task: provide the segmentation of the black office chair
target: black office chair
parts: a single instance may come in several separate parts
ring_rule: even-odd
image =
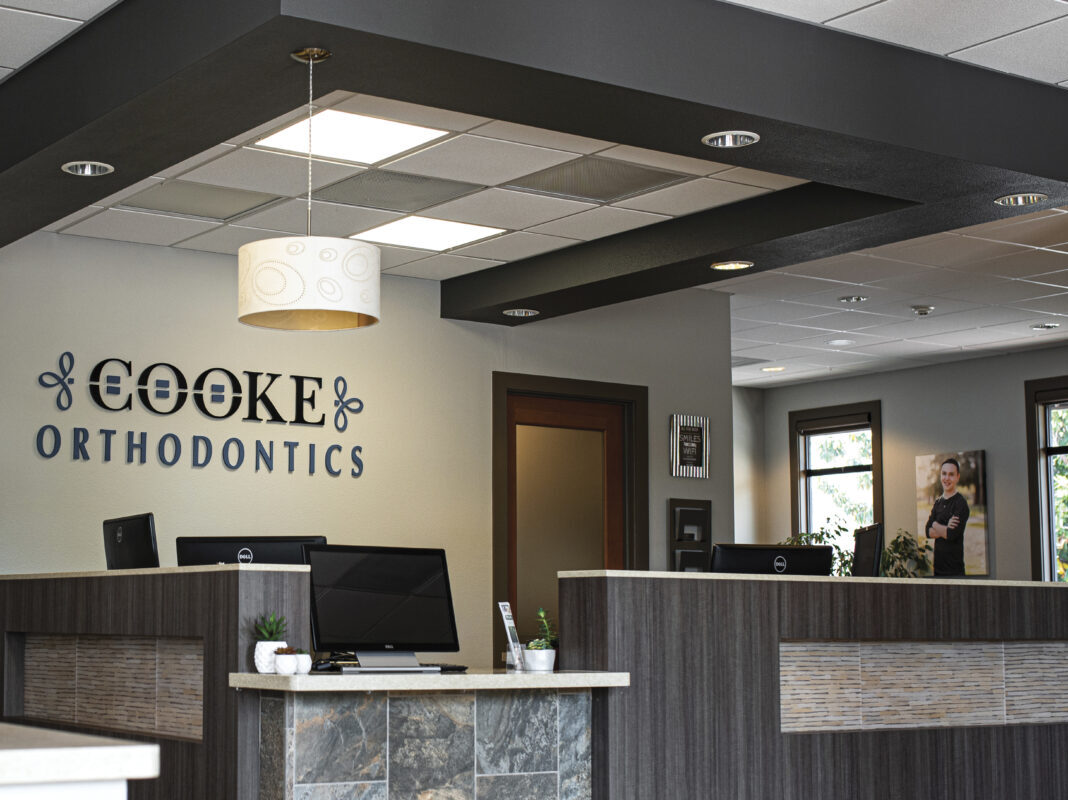
[[[881,557],[884,545],[883,526],[879,523],[857,529],[854,531],[855,543],[852,571],[851,576],[878,577],[880,573]]]

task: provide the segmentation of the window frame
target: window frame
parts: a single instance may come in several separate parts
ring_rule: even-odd
[[[788,413],[788,423],[790,442],[791,496],[791,536],[800,533],[803,514],[807,517],[808,499],[808,478],[814,476],[853,473],[867,471],[866,467],[849,466],[811,470],[807,468],[808,455],[805,451],[805,469],[802,468],[802,447],[807,451],[808,443],[807,437],[813,434],[842,432],[867,428],[871,429],[872,445],[872,489],[873,523],[883,524],[882,442],[881,429],[881,400],[870,401],[794,411]]]
[[[1053,560],[1053,540],[1052,521],[1049,515],[1051,494],[1049,460],[1052,456],[1068,454],[1068,446],[1048,447],[1047,408],[1058,403],[1068,403],[1068,375],[1049,378],[1025,381],[1026,422],[1032,574],[1032,580],[1038,581],[1057,582]]]

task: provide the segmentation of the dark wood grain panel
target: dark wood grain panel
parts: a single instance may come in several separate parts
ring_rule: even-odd
[[[970,800],[990,798],[1068,797],[1068,725],[1057,724],[792,734],[780,733],[778,651],[780,641],[1003,641],[1068,640],[1068,590],[1048,585],[997,586],[979,583],[736,580],[616,576],[604,578],[567,578],[560,581],[562,648],[568,667],[630,671],[632,687],[607,691],[594,699],[594,797],[600,800],[782,800],[898,800]]]

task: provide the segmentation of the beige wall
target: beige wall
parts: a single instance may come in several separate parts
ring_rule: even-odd
[[[773,542],[786,537],[790,528],[790,488],[787,421],[789,411],[842,403],[882,400],[884,509],[887,532],[891,538],[899,528],[916,533],[915,480],[915,456],[936,452],[985,449],[992,577],[1010,580],[1030,580],[1031,574],[1024,381],[1068,373],[1068,348],[1058,347],[1003,356],[961,361],[941,365],[768,390],[764,391],[764,454],[767,500],[761,526],[754,534],[754,541]]]
[[[649,386],[651,560],[654,567],[664,567],[666,500],[671,496],[711,499],[714,529],[733,530],[728,297],[693,289],[512,329],[439,319],[437,283],[389,277],[383,279],[382,323],[368,330],[334,334],[293,334],[250,329],[235,322],[235,257],[39,233],[0,250],[0,309],[2,316],[3,421],[0,425],[0,572],[12,573],[103,568],[100,520],[122,514],[154,511],[162,564],[174,564],[173,537],[185,534],[326,534],[331,542],[447,546],[463,649],[456,659],[474,665],[488,663],[494,609],[490,586],[491,514],[491,373],[497,370]],[[109,414],[90,404],[84,383],[91,365],[113,355],[143,367],[158,360],[173,363],[191,376],[210,366],[324,377],[319,407],[329,415],[326,429],[207,420],[190,407],[169,418],[136,411]],[[330,445],[362,445],[365,471],[358,479],[288,472],[277,462],[273,473],[222,469],[217,452],[211,466],[193,470],[186,455],[170,469],[157,464],[152,444],[169,431],[186,442],[194,435],[207,435],[218,445],[229,438],[276,440],[276,461],[284,461],[283,440]],[[703,414],[711,417],[712,480],[671,479],[668,461],[669,414]],[[102,428],[148,432],[148,464],[102,463],[96,431]],[[38,387],[37,376],[53,369],[64,349],[75,354],[74,405],[66,413],[55,410],[55,391]],[[330,425],[332,379],[341,374],[366,407],[341,435]],[[65,449],[50,461],[35,454],[34,435],[46,423],[62,430]],[[90,429],[89,463],[71,461],[69,436],[75,425]]]

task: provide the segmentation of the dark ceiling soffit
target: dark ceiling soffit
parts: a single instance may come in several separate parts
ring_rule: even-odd
[[[808,184],[697,213],[444,281],[441,285],[441,317],[513,325],[524,321],[502,316],[502,309],[517,307],[537,308],[540,319],[710,283],[733,275],[711,272],[710,263],[738,259],[756,261],[760,271],[847,251],[852,245],[850,238],[835,235],[831,228],[914,206],[908,201],[818,184]]]

